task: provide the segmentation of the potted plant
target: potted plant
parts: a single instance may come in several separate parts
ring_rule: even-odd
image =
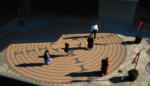
[[[129,80],[132,81],[136,80],[138,75],[139,75],[138,71],[139,70],[133,69],[129,71],[128,72],[129,76]]]
[[[135,39],[135,43],[139,43],[137,44],[141,43],[143,37],[139,34],[140,35],[137,35]]]
[[[19,26],[22,27],[26,26],[25,25],[25,22],[22,20],[19,21]]]

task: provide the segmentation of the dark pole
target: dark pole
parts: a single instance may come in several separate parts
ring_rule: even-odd
[[[141,53],[141,49],[139,55],[137,59],[137,64],[135,66],[135,70],[138,63],[139,57]]]

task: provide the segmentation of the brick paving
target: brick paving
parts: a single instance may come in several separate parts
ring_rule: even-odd
[[[69,76],[69,74],[74,73],[82,73],[78,75],[81,75],[83,73],[89,72],[100,71],[101,64],[101,60],[106,58],[107,56],[109,59],[111,64],[110,64],[109,68],[108,73],[112,72],[115,69],[122,63],[125,57],[125,47],[126,46],[122,45],[122,40],[116,35],[112,33],[97,33],[97,37],[94,41],[94,45],[93,49],[89,50],[87,48],[87,37],[88,37],[90,33],[82,34],[68,34],[62,35],[60,39],[58,41],[54,42],[52,41],[57,37],[54,31],[50,28],[52,26],[50,25],[44,25],[27,31],[20,34],[17,38],[13,40],[13,43],[8,46],[6,50],[6,60],[10,67],[19,74],[26,77],[39,81],[43,82],[52,83],[69,83],[76,80],[92,80],[99,77],[91,77],[87,76],[81,77],[75,77]],[[48,49],[51,56],[52,61],[49,65],[45,65],[44,62],[43,55],[46,49]],[[71,55],[67,57],[65,52],[64,51],[64,47],[65,43],[69,43],[70,44],[70,48]],[[74,23],[70,25],[73,27],[77,26],[79,27],[78,23]],[[62,28],[67,25],[69,24],[62,23],[66,25],[61,26],[63,24],[60,24],[61,29]]]

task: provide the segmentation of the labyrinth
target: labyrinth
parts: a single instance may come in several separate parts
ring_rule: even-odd
[[[87,37],[89,36],[89,32],[84,34],[66,34],[62,35],[60,41],[58,42],[50,42],[30,43],[15,43],[11,44],[7,47],[6,54],[6,60],[12,70],[13,70],[24,77],[40,82],[49,83],[71,83],[77,81],[83,81],[92,80],[102,77],[98,74],[101,68],[101,60],[106,58],[107,56],[109,59],[110,64],[108,70],[108,74],[115,70],[118,66],[122,64],[125,57],[125,46],[121,44],[123,42],[122,41],[118,36],[113,33],[97,33],[97,37],[94,41],[94,45],[92,49],[87,49]],[[51,61],[49,65],[44,64],[44,60],[43,55],[46,49],[49,50],[50,56],[52,61]],[[68,56],[67,57],[65,51],[64,53],[65,43],[69,43],[69,50],[72,54]]]

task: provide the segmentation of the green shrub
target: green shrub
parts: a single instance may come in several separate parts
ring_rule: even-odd
[[[141,35],[137,35],[137,37],[142,38],[142,36]]]
[[[134,69],[133,69],[129,71],[128,70],[128,74],[134,76],[139,75],[138,70]]]

